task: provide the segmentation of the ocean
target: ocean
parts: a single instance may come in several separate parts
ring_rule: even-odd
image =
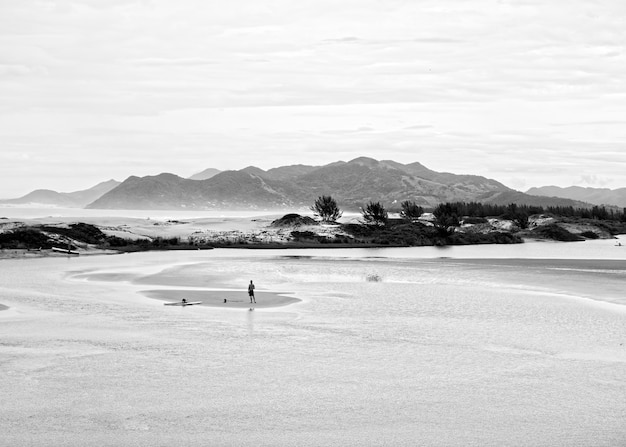
[[[626,445],[626,307],[623,293],[626,275],[626,249],[606,240],[580,243],[531,243],[522,245],[395,249],[258,250],[228,249],[0,261],[0,303],[9,307],[0,312],[0,406],[1,445],[108,445],[375,446],[613,446]],[[252,310],[202,306],[170,307],[141,293],[146,290],[237,291],[246,299],[246,285],[253,278],[258,290],[285,294],[301,301],[287,306]]]

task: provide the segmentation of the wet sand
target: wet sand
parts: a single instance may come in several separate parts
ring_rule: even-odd
[[[195,290],[152,290],[142,291],[141,293],[150,298],[161,300],[168,302],[180,302],[184,297],[188,302],[198,301],[202,302],[201,306],[205,306],[225,308],[270,308],[284,306],[302,301],[299,299],[272,292],[255,292],[256,304],[251,304],[245,291],[220,290],[216,291]]]
[[[277,254],[213,249],[208,252],[141,253],[121,256],[1,261],[0,272],[0,301],[11,308],[0,316],[0,355],[2,359],[2,445],[238,445],[242,446],[395,445],[575,445],[624,446],[625,314],[561,295],[578,293],[578,282],[587,281],[604,300],[608,289],[623,290],[622,274],[589,273],[591,267],[611,268],[611,264],[588,261],[556,263],[539,276],[532,261],[434,259],[420,260],[324,256],[286,257]],[[251,312],[245,286],[252,277],[257,283],[257,308],[284,293],[302,298],[301,304]],[[214,307],[185,308],[162,306],[173,297],[217,302]],[[243,308],[218,310],[225,297]],[[374,272],[381,277],[380,283],[365,279]]]

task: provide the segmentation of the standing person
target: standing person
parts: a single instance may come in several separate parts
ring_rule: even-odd
[[[250,284],[248,286],[248,294],[250,299],[250,303],[256,303],[255,297],[254,294],[255,285],[254,285],[252,280],[250,280]]]

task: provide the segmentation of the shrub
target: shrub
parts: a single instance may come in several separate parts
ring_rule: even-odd
[[[106,238],[107,243],[112,247],[124,247],[128,245],[129,245],[129,241],[120,237],[116,236],[110,236]]]
[[[483,224],[488,222],[488,220],[486,218],[482,217],[467,217],[463,219],[463,223],[466,224]]]
[[[424,212],[424,209],[413,201],[406,200],[401,203],[402,211],[401,209],[400,215],[405,219],[411,221],[418,219]]]
[[[329,243],[334,241],[325,236],[317,234],[311,231],[293,231],[290,233],[294,241],[301,242],[310,242],[312,241],[322,243]]]
[[[538,234],[546,238],[555,240],[560,241],[568,242],[573,241],[579,241],[583,240],[583,238],[570,232],[556,224],[551,224],[541,227],[540,227],[533,231],[534,234]]]
[[[42,230],[47,232],[61,235],[67,237],[67,238],[84,242],[91,244],[96,244],[103,241],[107,238],[101,230],[93,225],[83,223],[69,224],[69,228],[46,226],[41,227]]]
[[[443,204],[439,204],[433,212],[435,218],[434,225],[442,235],[449,235],[454,232],[454,228],[460,226],[460,214],[458,204],[447,203]]]
[[[379,202],[369,202],[365,209],[362,210],[362,215],[365,223],[370,224],[382,226],[386,225],[388,221],[388,214],[386,210],[383,205]]]
[[[310,208],[313,212],[315,216],[320,218],[324,222],[334,222],[341,217],[343,213],[339,208],[336,201],[330,196],[320,196],[315,202],[313,206]]]
[[[29,228],[27,229],[19,229],[4,233],[0,233],[0,248],[18,249],[25,248],[51,248],[52,244],[48,237],[39,231]]]
[[[512,203],[507,206],[507,209],[503,216],[504,218],[512,221],[521,229],[527,229],[529,225],[529,213],[525,208],[519,207],[516,203]]]
[[[600,236],[596,233],[592,231],[585,231],[581,233],[581,237],[582,236],[588,239],[598,239],[599,237]]]

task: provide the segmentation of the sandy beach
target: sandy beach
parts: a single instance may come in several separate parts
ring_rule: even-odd
[[[181,242],[205,246],[213,244],[224,245],[245,243],[279,247],[290,241],[290,233],[296,229],[303,231],[313,230],[318,234],[331,237],[341,232],[337,225],[317,225],[313,227],[273,227],[271,222],[285,215],[280,213],[247,217],[216,217],[180,219],[165,219],[122,217],[117,216],[109,217],[104,216],[90,217],[59,217],[53,216],[24,219],[8,218],[0,220],[0,232],[7,231],[25,226],[34,226],[41,225],[63,227],[76,223],[84,223],[96,226],[107,236],[114,236],[133,241],[144,239],[151,241],[158,238],[165,239],[178,238]],[[29,258],[67,255],[44,249],[0,249],[0,258]],[[76,250],[80,255],[115,254],[116,250],[106,250],[87,244],[78,243]],[[345,222],[353,221],[355,217],[347,217]]]
[[[169,302],[176,302],[180,301],[184,298],[188,301],[201,302],[200,306],[207,306],[225,308],[272,308],[292,304],[300,301],[300,300],[275,293],[267,292],[255,292],[256,303],[251,303],[245,291],[232,291],[228,290],[214,291],[206,291],[182,290],[168,289],[167,291],[159,290],[149,290],[141,292],[148,297]]]
[[[205,215],[200,211],[177,218],[174,211],[153,217],[147,216],[147,211],[137,213],[146,217],[129,217],[118,211],[113,215],[107,215],[107,210],[85,210],[86,215],[79,217],[73,215],[74,210],[65,210],[59,215],[45,215],[25,218],[19,217],[17,211],[4,208],[4,212],[13,217],[0,217],[0,234],[22,229],[35,229],[44,233],[39,235],[46,241],[45,248],[30,242],[27,249],[5,248],[19,246],[15,242],[0,250],[0,259],[55,257],[113,254],[122,252],[156,250],[204,250],[216,247],[262,249],[313,248],[333,249],[338,247],[351,248],[421,245],[445,246],[459,244],[484,245],[496,245],[502,242],[502,236],[506,241],[531,242],[547,239],[530,231],[507,233],[512,227],[512,221],[491,218],[489,223],[463,225],[456,230],[460,240],[443,241],[435,234],[427,233],[418,237],[414,234],[361,236],[340,224],[362,224],[362,215],[348,212],[339,219],[339,224],[315,222],[305,210],[302,215],[290,214],[288,220],[285,211],[256,215],[250,212],[246,215],[224,216],[209,212]],[[595,234],[593,239],[612,240],[617,239],[604,228],[582,222],[577,224],[564,224],[573,237],[585,232]],[[550,224],[554,218],[544,219],[540,216],[533,220],[533,224],[542,225]],[[433,226],[427,217],[422,223],[426,228]],[[463,236],[470,233],[481,235],[479,239]],[[59,252],[68,247],[72,247],[72,253]],[[99,236],[90,238],[89,233],[97,232]],[[615,245],[622,243],[616,240]]]

